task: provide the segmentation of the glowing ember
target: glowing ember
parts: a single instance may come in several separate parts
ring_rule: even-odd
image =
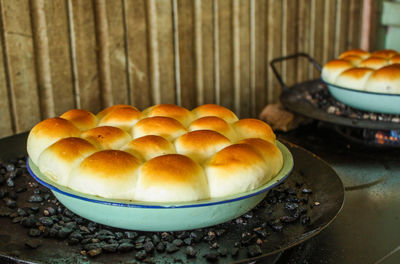
[[[375,135],[375,142],[379,144],[385,144],[389,143],[394,144],[400,144],[400,130],[391,130],[387,131],[378,131]]]

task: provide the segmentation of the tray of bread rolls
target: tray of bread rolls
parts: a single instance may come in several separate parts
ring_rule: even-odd
[[[141,111],[130,105],[116,105],[105,109],[96,115],[86,110],[73,109],[58,117],[47,119],[39,123],[30,131],[27,142],[28,159],[27,167],[31,175],[40,183],[50,189],[59,201],[76,214],[93,221],[110,226],[127,229],[149,231],[168,231],[185,230],[210,226],[228,221],[249,211],[265,198],[267,191],[284,181],[293,169],[293,159],[289,150],[277,140],[274,133],[268,124],[256,119],[238,119],[235,114],[226,108],[213,104],[199,106],[191,111],[177,105],[159,104]]]
[[[394,50],[379,50],[371,53],[363,50],[356,49],[344,52],[338,58],[327,63],[322,69],[321,77],[328,87],[331,94],[339,101],[354,108],[372,112],[392,114],[400,114],[400,54]]]

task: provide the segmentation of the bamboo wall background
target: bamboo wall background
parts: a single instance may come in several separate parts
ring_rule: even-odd
[[[268,65],[271,59],[300,51],[307,52],[323,64],[347,49],[360,47],[363,0],[146,0],[0,0],[0,137],[26,131],[42,119],[60,114],[72,108],[83,108],[95,113],[106,106],[114,104],[132,104],[141,109],[157,103],[174,103],[190,108],[206,103],[216,103],[231,108],[241,117],[256,116],[267,103],[276,102],[280,92],[280,88]],[[282,64],[282,74],[289,84],[318,77],[318,73],[303,60]],[[375,38],[370,31],[370,40]]]

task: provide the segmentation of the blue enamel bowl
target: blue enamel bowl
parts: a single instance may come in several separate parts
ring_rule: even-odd
[[[76,214],[95,222],[114,227],[133,230],[152,231],[174,231],[201,228],[218,224],[231,220],[245,213],[255,207],[258,203],[264,199],[268,191],[282,182],[288,177],[292,170],[294,165],[293,158],[289,150],[282,143],[276,142],[283,155],[284,161],[283,167],[276,177],[264,185],[256,189],[251,191],[217,199],[210,199],[192,202],[178,203],[156,203],[111,199],[107,199],[92,195],[85,194],[57,184],[41,173],[37,166],[28,158],[27,167],[32,177],[41,184],[50,189],[59,201]]]
[[[327,82],[323,80],[323,81],[327,86],[332,96],[339,101],[354,108],[366,111],[373,112],[391,114],[400,114],[400,94],[379,93],[375,92],[364,91],[351,89],[335,85]]]

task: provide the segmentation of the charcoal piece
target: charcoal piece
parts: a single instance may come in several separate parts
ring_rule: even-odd
[[[186,244],[184,245],[189,245],[187,246],[192,245],[193,241],[193,238],[187,237],[189,238],[186,238],[182,241]]]
[[[23,217],[19,216],[17,217],[16,217],[12,219],[12,223],[20,223],[23,219]]]
[[[216,236],[215,232],[211,231],[210,231],[202,238],[206,241],[213,241],[216,237]]]
[[[161,253],[165,251],[165,246],[163,242],[159,242],[156,246],[156,250]]]
[[[82,234],[78,231],[74,231],[76,232],[72,232],[69,236],[70,239],[75,239],[79,240],[79,241],[83,239],[83,238]]]
[[[123,252],[128,252],[133,250],[134,249],[134,245],[130,243],[123,243],[118,246],[118,251]]]
[[[7,173],[8,172],[13,172],[15,169],[16,168],[14,164],[10,163],[9,162],[6,166]]]
[[[287,211],[293,213],[291,212],[296,212],[297,208],[298,210],[299,205],[297,203],[293,203],[290,202],[286,203],[285,204],[285,208]]]
[[[305,215],[304,214],[301,218],[301,223],[304,225],[309,225],[311,222],[311,220],[309,216]]]
[[[1,189],[0,190],[0,198],[3,198],[7,196],[8,194],[8,190],[3,188]]]
[[[144,243],[146,238],[146,236],[141,236],[137,237],[138,238],[134,241],[137,243]]]
[[[167,243],[166,249],[167,253],[173,253],[179,250],[179,248],[173,243]]]
[[[149,253],[153,252],[154,250],[154,246],[153,242],[149,241],[147,241],[144,245],[143,247],[146,252]]]
[[[262,229],[258,229],[254,231],[258,236],[262,238],[266,238],[268,234],[265,230],[261,228]]]
[[[244,245],[246,245],[250,243],[254,238],[254,237],[251,233],[247,232],[243,232],[245,233],[242,233],[241,238],[241,243]]]
[[[124,232],[124,234],[125,238],[130,239],[134,239],[139,235],[135,232],[126,231],[128,232]]]
[[[247,213],[242,216],[247,219],[252,219],[253,218],[253,214],[251,211]]]
[[[84,250],[88,251],[99,248],[103,247],[106,244],[104,243],[92,243],[84,245]]]
[[[232,257],[236,257],[237,256],[239,252],[239,248],[237,247],[233,247],[231,250],[231,255]]]
[[[102,249],[101,248],[97,248],[95,249],[90,250],[86,253],[91,257],[94,257],[101,254],[102,253]]]
[[[308,202],[308,198],[306,197],[302,197],[301,200],[304,204],[307,204]]]
[[[219,244],[216,242],[214,242],[210,247],[213,249],[218,249],[219,248]]]
[[[28,214],[24,209],[20,208],[18,208],[17,211],[18,215],[23,217],[28,215]]]
[[[43,202],[43,198],[39,195],[37,194],[33,194],[35,195],[30,196],[28,200],[28,202],[33,203],[38,203]]]
[[[220,228],[222,229],[217,229],[215,232],[218,237],[222,236],[226,231],[226,229],[224,229]]]
[[[6,206],[12,209],[17,207],[17,204],[15,200],[8,198],[3,198],[4,203],[5,201]]]
[[[283,230],[283,225],[279,223],[280,221],[279,219],[274,221],[269,221],[268,224],[273,230],[273,231],[280,232]]]
[[[161,241],[158,235],[157,234],[153,234],[152,239],[153,243],[156,244],[157,244]]]
[[[293,216],[289,216],[288,215],[280,217],[280,221],[283,223],[295,223],[298,219],[298,217]]]
[[[50,217],[41,217],[40,219],[39,217],[39,222],[44,226],[52,226],[54,222],[53,221]]]
[[[81,226],[79,227],[80,231],[82,231],[84,233],[88,234],[92,232],[85,226]]]
[[[201,241],[203,237],[203,233],[199,231],[194,231],[190,233],[190,237],[193,238],[196,243],[200,242]]]
[[[117,243],[113,243],[111,244],[104,244],[102,247],[102,248],[105,252],[112,253],[117,251],[118,245]]]
[[[174,239],[173,235],[171,235],[171,234],[167,232],[163,232],[161,235],[161,239],[164,241],[172,242]]]
[[[15,186],[15,184],[12,178],[8,178],[6,181],[7,186],[11,188]]]
[[[71,218],[73,218],[75,215],[73,212],[67,209],[65,209],[63,213],[64,215],[65,216]]]
[[[197,250],[191,246],[187,246],[185,252],[188,258],[192,258],[196,257],[197,253]]]
[[[74,231],[70,228],[66,227],[62,227],[58,232],[57,237],[62,239],[67,237]]]
[[[119,240],[123,238],[123,236],[124,236],[122,232],[115,232],[115,239]]]
[[[41,231],[39,229],[35,228],[31,228],[28,233],[29,236],[34,237],[39,237],[41,235]]]
[[[50,217],[53,221],[54,222],[58,222],[59,220],[57,215],[54,215]]]
[[[306,214],[307,212],[307,208],[306,207],[302,207],[299,209],[299,213],[302,214]]]
[[[136,243],[135,245],[135,249],[143,249],[144,248],[144,244],[142,243]]]
[[[42,245],[42,242],[40,240],[34,239],[29,239],[25,241],[25,246],[32,249],[36,249]]]
[[[48,194],[44,194],[43,197],[44,200],[49,200],[50,196],[50,194],[46,193]]]
[[[184,240],[182,239],[184,239],[188,237],[189,235],[190,234],[186,231],[181,231],[183,232],[179,232],[176,236],[176,238]]]
[[[10,216],[13,212],[14,211],[9,208],[5,207],[0,207],[0,217],[5,217]]]
[[[56,214],[56,209],[55,209],[52,207],[48,207],[44,210],[47,211],[48,215],[52,216]]]
[[[228,252],[227,248],[223,247],[224,248],[219,248],[217,252],[218,252],[219,255],[224,257],[225,256],[229,253]]]
[[[35,213],[37,213],[38,212],[40,208],[37,206],[33,206],[29,208]]]
[[[119,240],[119,242],[120,244],[125,243],[132,243],[132,240],[130,239],[123,239]]]
[[[311,194],[312,192],[312,190],[310,189],[304,188],[302,191],[303,194]]]
[[[147,254],[145,250],[141,250],[139,251],[135,254],[135,258],[138,260],[142,260],[146,258]]]
[[[41,190],[39,189],[35,189],[33,193],[36,194],[40,194],[41,192]]]
[[[183,242],[181,239],[175,239],[171,242],[174,244],[178,247],[182,246]]]
[[[257,245],[251,245],[246,249],[248,249],[247,254],[249,257],[253,257],[258,256],[262,254],[261,248]]]
[[[219,256],[218,252],[211,252],[206,254],[205,253],[204,258],[206,258],[206,260],[212,262],[216,262],[218,260],[218,256]]]

